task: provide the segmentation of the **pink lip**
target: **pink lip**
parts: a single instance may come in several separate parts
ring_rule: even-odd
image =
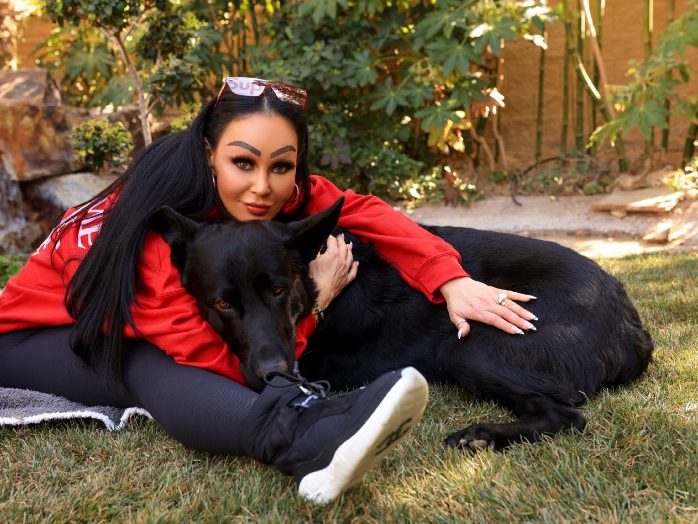
[[[249,213],[256,216],[262,216],[266,214],[269,210],[271,206],[254,204],[244,203]]]

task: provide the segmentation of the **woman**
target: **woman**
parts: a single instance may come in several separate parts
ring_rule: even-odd
[[[328,399],[324,387],[289,376],[270,377],[261,395],[245,387],[238,359],[200,315],[194,299],[184,290],[172,261],[170,246],[146,226],[149,215],[164,204],[193,219],[203,221],[229,216],[239,220],[292,220],[324,209],[344,194],[345,200],[339,224],[375,246],[379,253],[396,266],[406,281],[436,302],[445,300],[459,338],[469,332],[468,318],[488,323],[515,334],[532,328],[533,315],[510,300],[502,301],[500,295],[524,301],[532,297],[490,287],[470,279],[462,269],[459,256],[449,245],[434,237],[378,199],[341,191],[323,178],[309,175],[305,92],[288,85],[256,79],[227,78],[216,100],[209,102],[186,131],[161,138],[146,148],[112,186],[66,216],[0,296],[0,386],[39,390],[90,405],[138,406],[148,410],[170,435],[186,445],[208,451],[246,455],[294,475],[302,495],[317,502],[327,502],[358,481],[418,420],[426,404],[427,386],[422,376],[411,368],[384,375],[362,390]],[[328,249],[310,265],[319,293],[312,314],[298,322],[296,349],[299,356],[324,309],[359,271],[351,256],[351,248],[341,237],[328,239]]]

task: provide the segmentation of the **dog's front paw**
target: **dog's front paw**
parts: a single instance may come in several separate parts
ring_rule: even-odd
[[[452,434],[445,439],[444,444],[447,446],[474,452],[490,449],[496,449],[495,439],[483,426],[473,425],[461,431]]]

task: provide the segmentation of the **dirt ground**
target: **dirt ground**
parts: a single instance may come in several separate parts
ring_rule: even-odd
[[[546,196],[517,196],[522,205],[518,207],[509,196],[493,196],[474,203],[468,207],[461,206],[457,208],[438,205],[426,205],[411,211],[404,211],[413,219],[423,224],[462,226],[513,233],[556,241],[589,256],[596,257],[618,256],[666,249],[698,251],[698,200],[685,200],[670,213],[631,213],[622,219],[607,213],[592,210],[592,205],[604,196],[594,196],[572,196],[551,198]],[[664,244],[642,242],[642,238],[652,227],[671,220],[671,230],[679,237]]]

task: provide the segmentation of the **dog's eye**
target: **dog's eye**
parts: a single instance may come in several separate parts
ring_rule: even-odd
[[[282,295],[284,293],[285,289],[281,286],[273,286],[271,289],[272,294],[274,297],[278,297]]]
[[[228,302],[222,299],[217,299],[215,303],[216,306],[220,309],[226,310],[231,308],[231,304]]]

